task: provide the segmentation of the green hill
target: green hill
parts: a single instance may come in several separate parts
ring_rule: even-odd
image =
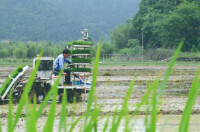
[[[84,29],[84,27],[89,29],[89,34],[94,40],[98,40],[100,37],[104,37],[110,34],[110,31],[116,26],[128,18],[133,16],[137,11],[139,0],[134,1],[130,0],[115,0],[105,1],[95,0],[97,1],[89,0],[86,1],[76,0],[18,0],[1,0],[0,9],[0,40],[20,40],[25,41],[29,40],[36,41],[44,40],[51,41],[68,41],[80,38],[80,31]]]

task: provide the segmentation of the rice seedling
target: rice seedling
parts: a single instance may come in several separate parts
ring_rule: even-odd
[[[66,101],[67,96],[66,98],[67,92],[66,94],[66,90],[65,88],[62,96],[62,103],[60,117],[59,128],[59,132],[61,132],[63,130],[65,132],[67,131],[66,123],[66,119],[67,113],[66,115],[67,112],[66,111],[67,99]]]
[[[92,59],[90,58],[72,58],[72,63],[91,63]]]
[[[71,68],[71,71],[74,72],[91,72],[91,68]]]
[[[75,45],[92,45],[93,43],[94,42],[86,41],[72,41],[72,44]]]
[[[200,68],[197,72],[191,87],[191,89],[188,95],[188,100],[187,100],[185,108],[183,112],[181,122],[179,128],[179,132],[187,132],[188,130],[189,125],[190,117],[192,111],[193,105],[194,105],[196,100],[199,93],[200,85],[200,81],[199,77],[200,73]]]
[[[8,120],[8,132],[13,132],[12,124],[13,116],[12,117],[13,112],[12,109],[13,111],[12,97],[11,90],[9,93],[9,107]]]
[[[0,94],[2,97],[2,95],[6,90],[11,83],[13,78],[15,78],[23,69],[23,67],[21,66],[19,67],[10,74],[9,77],[7,77],[0,89]]]
[[[89,49],[79,49],[75,50],[71,50],[71,54],[91,54],[91,50]]]

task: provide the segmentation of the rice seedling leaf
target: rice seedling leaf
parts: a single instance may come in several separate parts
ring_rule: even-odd
[[[70,130],[68,131],[71,132],[72,132],[75,127],[79,121],[83,118],[84,118],[85,114],[81,115],[77,120],[75,120],[71,126]]]
[[[92,81],[91,87],[88,98],[88,103],[85,119],[84,128],[86,128],[86,126],[89,115],[91,108],[93,98],[95,90],[96,83],[96,79],[98,72],[98,66],[100,54],[101,46],[101,41],[100,39],[100,44],[98,46],[96,54],[96,58],[95,59],[93,72]]]
[[[183,112],[181,120],[179,127],[179,132],[187,132],[188,130],[189,125],[190,115],[192,111],[192,109],[194,105],[196,100],[199,93],[200,83],[199,74],[200,76],[200,69],[199,69],[196,74],[190,90],[190,91],[188,95],[188,99],[186,103],[186,105]]]
[[[180,52],[183,44],[184,42],[184,40],[182,40],[179,44],[177,48],[175,53],[174,54],[168,66],[168,68],[165,74],[164,79],[159,90],[158,99],[158,101],[161,97],[163,93],[165,87],[167,83],[169,76],[171,73],[173,69],[174,64],[175,66],[176,59],[177,59]]]
[[[67,93],[66,95],[66,90],[65,88],[63,94],[62,99],[62,103],[61,110],[60,119],[59,128],[59,132],[61,132],[63,128],[64,132],[66,132],[67,129],[66,124],[66,107],[67,103],[66,98]]]
[[[55,114],[57,101],[58,90],[56,86],[56,92],[54,93],[52,102],[50,108],[47,118],[46,125],[45,123],[44,130],[42,131],[47,132],[52,132],[53,130],[53,126],[55,118]]]
[[[153,104],[152,109],[151,116],[150,129],[148,129],[152,132],[155,132],[156,130],[156,126],[157,112],[157,90],[158,86],[157,85],[154,89],[154,91],[152,101]]]
[[[8,120],[8,128],[7,126],[8,132],[13,132],[12,124],[13,118],[12,113],[13,115],[13,106],[12,101],[13,103],[12,97],[11,90],[9,93],[9,107]]]
[[[106,132],[107,128],[108,128],[109,118],[108,116],[107,119],[104,125],[103,132]]]
[[[133,90],[134,82],[135,84],[135,78],[136,78],[135,76],[131,83],[126,95],[124,101],[122,108],[120,111],[117,121],[114,125],[112,125],[111,131],[114,132],[116,132],[118,128],[123,116],[126,112],[127,110],[128,112],[128,101],[130,98],[131,94]]]

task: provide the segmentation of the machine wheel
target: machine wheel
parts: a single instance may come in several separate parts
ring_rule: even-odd
[[[81,102],[82,101],[81,92],[79,91],[74,91],[76,90],[67,92],[67,96],[68,102],[72,103],[75,97],[76,101],[77,102]]]
[[[29,99],[32,103],[34,100],[34,95],[36,95],[36,99],[37,103],[40,103],[40,101],[44,100],[45,96],[46,97],[48,90],[48,88],[43,87],[39,84],[34,84],[29,94]],[[42,100],[39,99],[39,96],[43,96]]]

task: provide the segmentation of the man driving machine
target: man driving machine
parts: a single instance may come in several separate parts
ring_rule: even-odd
[[[65,63],[71,64],[71,61],[68,59],[67,59],[70,55],[70,51],[66,49],[62,51],[64,52],[63,53],[59,55],[56,59],[54,63],[54,72],[57,76],[61,70],[64,70],[65,73],[67,73],[65,77],[65,84],[71,84],[70,79],[70,69],[64,69]]]

